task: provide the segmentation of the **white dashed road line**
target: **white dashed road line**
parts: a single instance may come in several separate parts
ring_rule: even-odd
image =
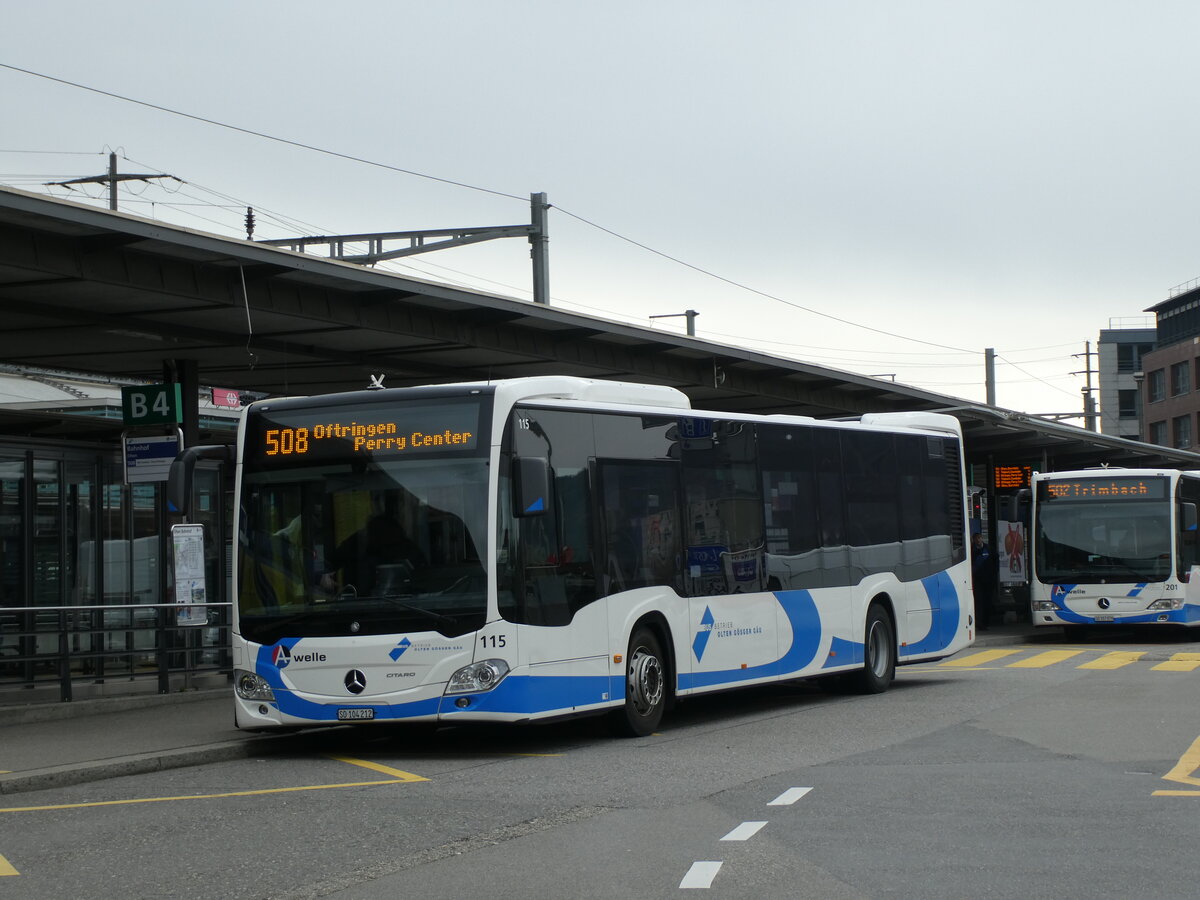
[[[706,889],[711,887],[724,861],[695,861],[679,885],[679,889]],[[768,821],[747,821],[742,823],[719,840],[724,841],[746,841],[753,837],[767,825]],[[792,787],[769,802],[767,806],[790,806],[812,791],[812,787]]]
[[[722,865],[721,861],[695,861],[679,885],[680,889],[701,888],[710,888]]]
[[[749,821],[743,823],[720,839],[722,841],[745,841],[752,837],[768,823],[765,821]]]
[[[792,805],[812,790],[812,787],[795,787],[788,790],[767,804],[769,806],[777,806]]]

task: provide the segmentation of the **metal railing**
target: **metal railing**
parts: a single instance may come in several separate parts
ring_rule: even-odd
[[[1169,289],[1168,295],[1168,299],[1173,298],[1181,294],[1185,293],[1194,289],[1200,285],[1200,278],[1196,278],[1189,281],[1177,285]]]
[[[0,702],[19,699],[30,689],[57,687],[60,701],[72,701],[77,687],[130,681],[153,682],[157,693],[170,693],[173,677],[187,681],[198,673],[229,673],[231,669],[229,614],[231,603],[209,603],[206,622],[184,626],[176,625],[177,604],[140,604],[40,607],[0,607]]]

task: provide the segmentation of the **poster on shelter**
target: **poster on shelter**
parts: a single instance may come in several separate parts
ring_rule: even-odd
[[[207,617],[203,525],[174,525],[171,530],[174,555],[174,578],[175,600],[177,612],[176,624],[180,626],[207,624]]]
[[[999,556],[999,583],[1009,585],[1024,584],[1028,582],[1026,537],[1024,525],[1020,522],[997,520],[997,552]]]

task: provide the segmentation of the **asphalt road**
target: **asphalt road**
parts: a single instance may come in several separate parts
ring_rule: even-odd
[[[692,895],[757,898],[1170,897],[1193,895],[1200,876],[1196,847],[1200,804],[1200,717],[1197,713],[1200,661],[1195,645],[1133,638],[1113,644],[991,646],[942,663],[902,669],[892,692],[874,697],[840,696],[806,684],[731,694],[684,704],[649,739],[613,740],[598,719],[527,729],[448,730],[432,735],[340,731],[295,735],[264,756],[4,797],[0,828],[0,893],[11,897],[458,898],[475,895],[538,898],[654,898]]]

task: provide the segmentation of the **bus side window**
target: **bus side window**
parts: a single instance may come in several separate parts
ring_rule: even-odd
[[[685,525],[688,549],[688,595],[700,596],[756,592],[765,588],[766,577],[763,497],[757,462],[757,442],[754,428],[747,424],[718,420],[706,420],[702,430],[684,419],[679,431],[705,434],[682,442],[681,455],[686,517]]]
[[[677,467],[673,463],[602,460],[598,464],[603,501],[603,515],[606,558],[603,576],[602,593],[608,594],[643,586],[668,585],[678,589],[678,573],[681,561]]]

